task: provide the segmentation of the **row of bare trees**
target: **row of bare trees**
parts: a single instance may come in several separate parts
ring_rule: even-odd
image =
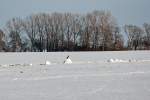
[[[144,23],[142,28],[138,26],[134,25],[125,25],[124,29],[126,34],[128,38],[128,49],[131,50],[138,50],[136,49],[141,50],[150,50],[150,24]]]
[[[40,13],[29,16],[23,19],[19,18],[14,18],[8,21],[4,30],[4,31],[0,30],[0,45],[1,43],[0,50],[3,51],[10,51],[14,52],[19,51],[41,51],[39,52],[46,51],[77,51],[100,50],[123,50],[124,48],[124,41],[121,29],[119,27],[117,24],[116,20],[109,11],[93,11],[93,12],[85,14],[85,15],[80,14],[64,13],[51,13],[53,14]],[[125,25],[124,29],[128,37],[128,49],[149,49],[150,43],[149,44],[150,36],[150,25],[148,24],[144,24],[144,28],[141,28],[137,26],[131,25]]]

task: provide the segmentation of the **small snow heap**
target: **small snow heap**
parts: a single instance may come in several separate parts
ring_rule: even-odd
[[[64,62],[64,64],[72,64],[72,62],[70,58],[69,57],[68,55],[66,59]]]
[[[50,61],[46,61],[45,64],[47,65],[51,65],[51,62]]]
[[[32,66],[34,64],[30,63],[29,66]]]
[[[112,58],[107,61],[109,62],[114,62],[114,58],[113,60]]]
[[[137,62],[137,60],[133,59],[129,59],[129,62]]]
[[[117,59],[111,59],[113,58],[110,59],[106,62],[116,63],[120,62],[118,63],[123,62],[127,62],[125,60]]]
[[[5,64],[1,66],[6,67],[9,65]]]

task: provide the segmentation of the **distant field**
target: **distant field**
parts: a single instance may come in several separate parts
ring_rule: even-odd
[[[32,53],[26,53],[28,52],[22,53],[0,53],[0,64],[10,64],[21,63],[19,64],[26,63],[30,63],[37,64],[44,63],[46,59],[47,60],[52,61],[50,62],[55,63],[59,64],[63,63],[63,62],[67,56],[68,55],[70,55],[70,57],[74,63],[87,63],[88,61],[91,62],[104,62],[112,58],[113,59],[120,59],[127,60],[131,59],[142,60],[150,60],[150,51],[118,51],[106,51],[104,52],[52,52],[48,53],[46,52],[38,53],[40,52]]]
[[[113,52],[107,51],[109,52],[62,52],[40,53],[0,53],[0,96],[0,100],[150,100],[150,51],[125,51]],[[63,64],[63,62],[67,56],[69,54],[73,64]],[[111,59],[117,59],[122,60],[128,62],[117,62],[113,63],[111,62],[107,62]],[[50,61],[52,65],[43,65],[46,60]],[[27,64],[33,64],[31,65]]]

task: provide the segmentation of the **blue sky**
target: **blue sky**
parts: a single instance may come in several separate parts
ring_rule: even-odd
[[[65,12],[82,13],[86,13],[95,10],[108,10],[112,12],[113,16],[115,16],[117,20],[119,25],[130,24],[142,25],[145,21],[146,22],[150,23],[150,10],[149,12],[150,6],[150,0],[0,0],[0,28],[4,27],[5,23],[10,19],[14,17],[25,17],[33,13],[44,12],[50,13],[55,12]]]

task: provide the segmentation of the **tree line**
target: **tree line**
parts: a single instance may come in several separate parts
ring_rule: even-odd
[[[31,15],[21,19],[22,18],[13,18],[6,23],[5,28],[0,30],[0,51],[13,52],[41,52],[45,51],[49,52],[54,51],[97,51],[118,50],[149,50],[150,48],[150,24],[147,23],[143,24],[143,28],[136,25],[124,25],[123,31],[117,23],[117,21],[115,18],[111,13],[112,12],[100,10],[100,11],[95,10],[95,11],[85,14],[63,13],[57,13],[57,12],[49,14],[45,13],[40,13]],[[125,39],[123,34],[124,32],[127,38],[127,43],[125,46]]]

